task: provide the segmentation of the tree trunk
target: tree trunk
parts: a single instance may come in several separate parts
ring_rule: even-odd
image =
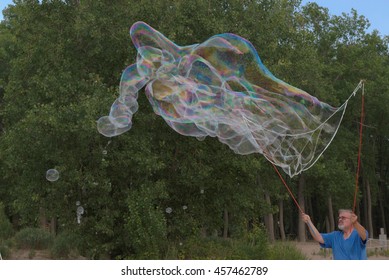
[[[40,228],[47,229],[48,229],[47,224],[47,220],[45,212],[45,209],[42,207],[40,207],[39,210],[39,224]]]
[[[275,241],[274,227],[274,223],[273,214],[271,213],[269,213],[265,215],[265,223],[267,230],[270,243]],[[271,201],[270,196],[267,191],[266,193],[265,191],[265,200],[269,207],[270,209],[271,207]]]
[[[328,216],[326,216],[325,220],[326,232],[329,233],[331,231],[330,224]]]
[[[330,232],[335,230],[335,226],[334,213],[333,211],[332,198],[330,194],[328,197],[328,215],[330,228]]]
[[[204,225],[203,227],[202,225],[200,233],[201,237],[205,238],[206,236],[207,238],[207,229]]]
[[[50,232],[54,235],[56,235],[57,223],[57,218],[53,217],[52,219],[51,217],[50,228]]]
[[[372,215],[372,210],[371,193],[369,181],[370,180],[366,179],[366,184],[367,202],[367,217],[368,225],[367,223],[369,235],[370,238],[373,238],[373,227],[372,220],[373,222]]]
[[[279,205],[279,228],[282,242],[283,241],[287,240],[286,239],[285,231],[284,226],[284,221],[283,204],[283,200],[280,200]]]
[[[298,190],[298,203],[303,211],[305,211],[304,208],[305,208],[304,197],[305,179],[303,174],[301,174],[299,179]],[[306,240],[306,226],[302,219],[301,220],[301,215],[299,215],[298,224],[298,240],[301,242],[305,242]]]
[[[312,200],[311,196],[312,195],[308,196],[307,201],[307,208],[306,210],[309,214],[311,219],[314,220],[315,220],[314,215],[313,207],[312,204]]]
[[[20,216],[17,214],[15,214],[11,216],[11,221],[14,229],[19,229],[20,225]]]
[[[229,238],[228,237],[229,220],[229,216],[228,211],[227,209],[224,209],[224,220],[223,237],[225,239]]]
[[[382,195],[378,195],[379,206],[380,208],[381,224],[380,228],[384,228],[386,232],[386,218],[384,208],[383,198]],[[384,194],[385,191],[384,190],[382,187],[383,183],[380,183],[379,186],[379,192],[380,194]]]

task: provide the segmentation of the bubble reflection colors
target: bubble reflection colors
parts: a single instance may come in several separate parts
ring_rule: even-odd
[[[201,141],[207,136],[216,137],[223,143],[227,145],[236,153],[243,155],[254,153],[262,154],[270,161],[281,168],[291,177],[311,167],[329,145],[336,133],[342,119],[347,103],[337,108],[324,103],[302,90],[292,86],[275,77],[262,62],[253,45],[247,40],[237,35],[229,33],[215,35],[202,43],[186,46],[178,46],[159,32],[143,22],[137,22],[130,28],[130,35],[138,53],[136,63],[127,67],[122,74],[120,85],[120,94],[111,107],[109,115],[101,117],[97,123],[98,132],[108,137],[119,135],[131,129],[133,115],[138,109],[138,92],[145,86],[145,93],[155,113],[163,118],[171,128],[182,135],[195,137]]]

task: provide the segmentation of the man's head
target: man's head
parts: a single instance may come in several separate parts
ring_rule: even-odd
[[[352,222],[351,218],[353,214],[353,211],[349,209],[340,209],[338,213],[338,228],[343,231],[348,231],[352,226]]]

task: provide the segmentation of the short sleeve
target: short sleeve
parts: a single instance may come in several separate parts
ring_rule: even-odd
[[[330,232],[332,233],[323,234],[325,233],[321,234],[321,235],[324,241],[324,244],[320,243],[320,246],[323,248],[331,248],[333,247],[334,239],[334,233],[336,232]]]
[[[362,248],[363,247],[367,247],[366,246],[369,236],[368,235],[368,231],[366,230],[365,229],[366,235],[366,239],[364,240],[361,239],[363,238],[359,238],[361,243]]]

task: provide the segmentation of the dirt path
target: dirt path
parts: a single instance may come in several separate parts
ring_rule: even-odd
[[[300,250],[307,258],[307,259],[316,260],[331,260],[332,256],[330,251],[325,249],[321,249],[317,242],[293,242],[296,248]]]
[[[51,259],[50,254],[51,253],[47,250],[38,250],[22,249],[18,249],[20,250],[16,250],[12,251],[10,256],[9,257],[10,260],[30,260],[28,259],[35,260],[47,260]]]

